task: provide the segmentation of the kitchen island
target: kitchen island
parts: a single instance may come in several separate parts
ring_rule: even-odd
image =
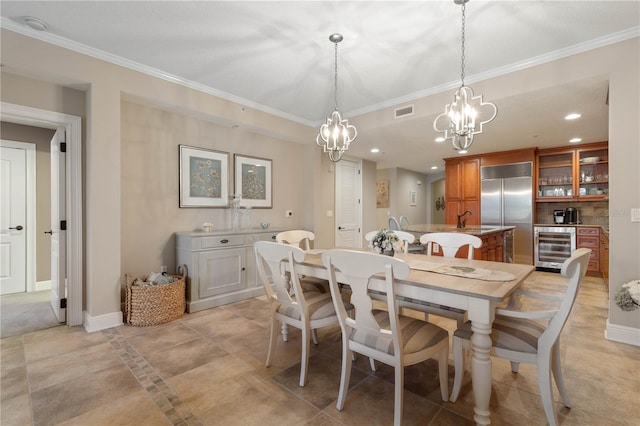
[[[502,262],[508,261],[513,263],[513,241],[512,237],[515,226],[469,226],[458,229],[455,225],[433,224],[417,224],[406,227],[405,231],[410,232],[415,235],[417,239],[423,234],[439,232],[456,232],[470,234],[479,237],[482,241],[482,247],[474,252],[474,259]],[[465,247],[459,250],[456,257],[467,258],[467,248]],[[436,255],[439,253],[431,253]]]

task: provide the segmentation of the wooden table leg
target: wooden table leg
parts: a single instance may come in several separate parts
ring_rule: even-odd
[[[490,412],[489,407],[491,394],[492,376],[492,362],[490,356],[490,350],[492,345],[491,336],[491,325],[475,321],[472,321],[472,329],[473,333],[471,340],[473,349],[472,368],[472,384],[475,401],[474,414],[474,419],[478,425],[490,425]]]

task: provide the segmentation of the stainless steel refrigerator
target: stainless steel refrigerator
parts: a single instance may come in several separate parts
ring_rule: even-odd
[[[510,164],[494,166],[486,166],[481,168],[481,222],[483,226],[516,226],[512,236],[507,236],[505,243],[505,261],[526,264],[533,264],[532,250],[533,246],[533,201],[532,162]],[[512,242],[512,249],[508,246]],[[512,237],[513,241],[507,241]]]

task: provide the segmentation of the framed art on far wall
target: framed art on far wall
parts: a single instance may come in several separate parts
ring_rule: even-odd
[[[229,153],[184,145],[179,145],[179,207],[228,207],[229,203]]]
[[[241,196],[240,207],[262,208],[272,208],[272,161],[268,159],[259,158],[236,154],[234,156],[234,183],[235,187],[234,194]]]

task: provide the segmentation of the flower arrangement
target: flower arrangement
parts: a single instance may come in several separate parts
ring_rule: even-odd
[[[385,251],[389,251],[395,248],[395,244],[399,241],[396,236],[391,230],[383,229],[378,231],[374,237],[369,242],[369,248],[373,249],[377,253],[381,254]]]
[[[615,296],[615,301],[618,306],[624,311],[633,311],[640,307],[640,280],[634,280],[629,282],[622,285],[617,292]]]

